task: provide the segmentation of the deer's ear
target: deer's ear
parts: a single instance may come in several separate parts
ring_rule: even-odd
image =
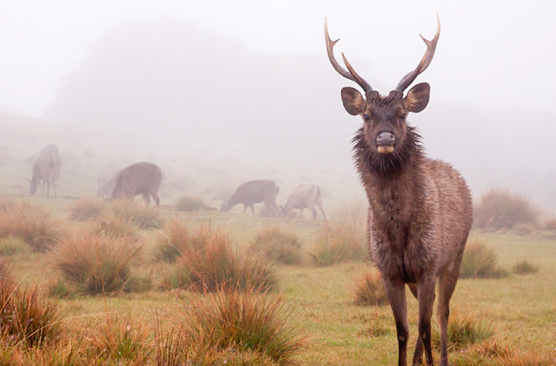
[[[365,105],[365,100],[359,91],[351,87],[344,87],[341,91],[341,95],[344,107],[348,113],[355,116],[360,114],[363,112]]]
[[[407,109],[411,112],[416,113],[420,112],[425,109],[428,104],[430,95],[430,85],[425,82],[416,85],[409,90],[405,98],[405,102]]]

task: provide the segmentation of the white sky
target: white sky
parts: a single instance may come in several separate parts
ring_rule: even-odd
[[[24,115],[41,116],[46,106],[51,102],[63,76],[78,69],[80,62],[88,52],[88,46],[112,28],[134,19],[144,19],[168,16],[195,20],[199,26],[242,41],[252,50],[265,53],[294,55],[303,52],[325,55],[323,19],[328,18],[331,37],[343,39],[336,47],[338,56],[343,51],[359,73],[368,79],[379,80],[381,85],[375,87],[385,93],[395,86],[401,77],[416,66],[426,48],[418,36],[420,32],[427,38],[434,36],[436,12],[440,14],[442,31],[435,59],[419,80],[431,82],[434,99],[446,102],[462,102],[488,109],[538,109],[556,112],[552,89],[556,81],[556,3],[544,0],[519,1],[513,0],[467,1],[411,0],[344,0],[340,1],[316,0],[200,0],[120,0],[71,1],[53,0],[0,0],[0,110]]]

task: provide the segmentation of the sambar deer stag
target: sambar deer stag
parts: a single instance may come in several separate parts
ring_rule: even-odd
[[[117,174],[114,188],[112,192],[112,199],[126,198],[131,200],[137,195],[142,195],[146,204],[149,205],[151,196],[153,198],[158,208],[160,203],[158,194],[163,176],[160,168],[155,164],[147,162],[140,162],[131,165],[122,170]]]
[[[240,203],[244,205],[244,214],[249,207],[255,217],[255,213],[254,204],[263,202],[272,217],[278,213],[278,207],[276,203],[276,198],[279,192],[279,188],[275,181],[269,180],[252,180],[244,183],[240,185],[230,199],[224,201],[221,207],[221,211],[229,212],[232,208],[234,206]]]
[[[307,208],[313,213],[313,219],[317,219],[317,212],[314,206],[316,205],[320,210],[324,219],[326,219],[325,211],[323,207],[321,189],[316,185],[299,185],[289,195],[285,206],[281,208],[280,213],[281,216],[287,216],[290,211],[294,209],[300,209],[300,217],[303,217],[303,210]]]
[[[342,54],[347,70],[336,61],[332,48],[338,42],[330,39],[325,19],[325,35],[328,57],[334,68],[342,76],[358,84],[364,90],[364,95],[352,87],[346,87],[341,90],[341,96],[344,107],[349,114],[361,116],[363,124],[353,137],[354,162],[368,196],[368,245],[372,260],[380,271],[385,290],[393,312],[397,331],[399,358],[398,365],[403,366],[407,365],[407,346],[409,331],[407,316],[405,288],[406,283],[419,302],[418,336],[412,365],[421,365],[424,349],[426,365],[434,365],[431,347],[431,320],[435,298],[435,286],[438,281],[438,313],[440,329],[441,366],[448,366],[447,341],[447,326],[449,314],[449,302],[455,289],[465,245],[472,222],[472,202],[469,188],[459,172],[447,163],[425,157],[420,136],[406,120],[409,113],[419,113],[428,105],[430,88],[429,83],[420,83],[412,87],[404,96],[404,92],[429,65],[433,57],[440,33],[440,22],[437,16],[437,30],[434,38],[430,41],[421,36],[426,44],[426,51],[417,68],[403,77],[395,89],[385,96],[373,89],[369,83],[358,74]]]

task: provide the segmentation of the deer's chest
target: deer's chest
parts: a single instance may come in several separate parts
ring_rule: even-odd
[[[416,282],[425,269],[430,267],[432,255],[427,244],[426,235],[426,229],[422,224],[422,219],[419,214],[419,203],[395,192],[386,192],[381,196],[375,197],[369,210],[369,248],[373,260],[384,276],[401,279],[407,283]]]

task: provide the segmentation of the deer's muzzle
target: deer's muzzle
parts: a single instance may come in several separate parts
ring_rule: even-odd
[[[385,154],[393,153],[396,140],[395,135],[390,132],[386,131],[378,134],[376,138],[377,151],[380,153]]]

